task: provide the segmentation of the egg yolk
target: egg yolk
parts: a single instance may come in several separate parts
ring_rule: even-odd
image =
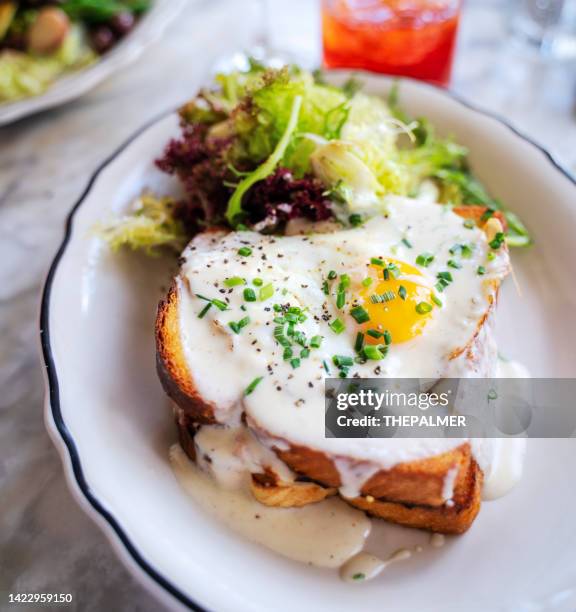
[[[421,333],[431,317],[434,304],[432,300],[433,290],[424,283],[425,279],[420,270],[404,262],[392,259],[383,259],[384,265],[370,264],[368,275],[373,279],[372,283],[357,294],[357,300],[368,313],[370,320],[362,324],[361,329],[365,334],[368,330],[375,330],[383,333],[386,329],[390,333],[392,342],[397,343],[408,341]],[[382,337],[374,338],[368,334],[365,337],[365,342],[371,344],[382,344]]]

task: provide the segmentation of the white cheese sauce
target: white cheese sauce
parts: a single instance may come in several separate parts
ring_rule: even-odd
[[[454,279],[441,295],[444,306],[436,308],[421,334],[403,343],[392,342],[385,360],[355,364],[347,375],[434,378],[445,376],[492,376],[496,354],[490,325],[485,324],[473,348],[479,358],[449,358],[453,351],[466,345],[474,336],[478,323],[496,297],[493,284],[508,273],[508,254],[502,248],[492,260],[488,260],[489,247],[484,233],[478,228],[467,229],[459,216],[436,204],[394,197],[387,202],[389,216],[370,219],[362,228],[308,236],[275,237],[249,232],[201,235],[184,252],[185,263],[177,283],[181,335],[186,361],[200,395],[217,406],[216,418],[223,423],[237,423],[242,412],[261,438],[278,447],[283,440],[365,462],[360,469],[350,469],[344,459],[340,465],[345,495],[357,494],[360,484],[378,468],[388,469],[400,462],[415,460],[446,452],[464,441],[457,439],[381,440],[327,439],[324,435],[324,377],[339,375],[331,360],[334,355],[352,355],[358,325],[348,313],[350,305],[338,310],[333,293],[325,295],[322,285],[329,270],[350,275],[352,299],[373,257],[391,257],[414,265],[419,254],[432,251],[435,260],[421,269],[423,281],[435,285],[437,272],[450,270]],[[308,337],[322,336],[323,340],[295,369],[283,356],[284,349],[274,340],[274,303],[286,303],[306,310],[307,319],[297,327]],[[258,296],[260,288],[251,284],[256,277],[275,291],[271,299],[248,302],[243,297],[244,288],[252,288]],[[449,249],[464,243],[473,247],[468,257],[459,259],[460,269],[447,268],[447,261],[456,257]],[[212,306],[202,319],[197,316],[206,304],[205,297],[226,301],[226,311]],[[338,316],[346,323],[344,333],[336,334],[327,324]],[[240,333],[232,333],[229,324],[248,316],[249,322]],[[263,377],[250,396],[244,396],[245,387],[259,377]],[[245,279],[248,284],[228,287],[224,281],[233,278]],[[248,256],[237,255],[242,246],[252,250]],[[476,273],[480,264],[486,269],[483,275]]]
[[[179,445],[170,448],[170,458],[174,472],[181,486],[200,508],[238,534],[277,553],[293,560],[321,567],[337,568],[362,549],[371,529],[370,520],[361,512],[352,508],[340,499],[334,498],[299,508],[276,508],[262,505],[252,496],[245,481],[230,489],[223,487],[189,460]]]
[[[359,553],[348,560],[340,569],[340,577],[346,582],[363,582],[371,580],[392,564],[408,560],[412,557],[414,552],[421,552],[422,548],[418,547],[414,549],[402,548],[396,551],[384,560],[376,556],[366,552]]]

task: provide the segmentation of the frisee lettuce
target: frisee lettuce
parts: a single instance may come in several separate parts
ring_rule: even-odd
[[[107,242],[111,249],[116,251],[123,247],[127,247],[133,250],[141,250],[150,255],[158,255],[162,249],[174,250],[178,253],[182,251],[189,239],[181,223],[174,218],[174,212],[175,202],[173,198],[165,197],[157,197],[149,193],[145,193],[134,202],[130,212],[107,223],[98,224],[94,229],[95,233]]]
[[[238,222],[278,232],[289,219],[301,217],[314,221],[335,217],[346,225],[355,213],[376,214],[383,211],[387,194],[426,198],[449,205],[481,205],[504,212],[508,223],[508,243],[515,246],[526,245],[531,241],[521,221],[488,193],[471,171],[467,162],[468,150],[450,138],[440,137],[426,118],[410,118],[400,106],[398,85],[393,86],[387,101],[360,91],[356,80],[351,80],[339,87],[328,85],[320,74],[312,74],[293,66],[272,70],[252,61],[248,70],[217,75],[215,88],[204,89],[181,109],[182,131],[180,138],[170,141],[159,164],[160,169],[178,177],[187,193],[187,219],[200,215],[206,225],[228,224],[234,228]],[[174,220],[172,203],[150,202],[133,215],[107,228],[107,236],[113,245],[153,250],[157,246],[180,247],[187,232]],[[194,229],[187,227],[188,238]]]
[[[252,185],[272,174],[277,165],[284,155],[297,124],[302,104],[302,96],[296,96],[293,101],[290,116],[284,132],[273,151],[266,161],[261,164],[258,168],[244,178],[236,188],[229,202],[226,217],[228,221],[231,225],[235,225],[240,219],[242,211],[242,199],[244,195]]]

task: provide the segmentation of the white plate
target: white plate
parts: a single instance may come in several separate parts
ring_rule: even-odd
[[[145,187],[168,193],[176,184],[156,170],[152,161],[178,126],[174,115],[148,125],[99,169],[73,212],[64,241],[48,277],[42,307],[42,336],[49,391],[46,415],[48,427],[63,456],[73,491],[89,514],[101,524],[134,570],[168,600],[218,610],[303,610],[483,611],[576,610],[576,528],[574,518],[576,495],[572,473],[576,460],[576,440],[535,440],[530,443],[525,479],[507,498],[485,504],[476,523],[466,535],[451,540],[443,550],[427,550],[415,559],[393,567],[378,579],[362,586],[341,583],[335,574],[287,561],[234,535],[202,513],[180,489],[169,467],[168,447],[176,438],[164,395],[156,376],[153,325],[157,300],[166,287],[169,276],[165,262],[129,254],[113,255],[89,232],[96,221],[122,208]],[[576,347],[574,263],[576,259],[576,185],[547,154],[502,123],[457,101],[446,92],[407,80],[401,86],[401,100],[411,114],[428,116],[441,132],[450,133],[470,147],[474,170],[528,225],[537,243],[534,248],[512,254],[523,297],[509,281],[503,292],[498,316],[501,351],[524,362],[536,376],[571,376],[576,374]],[[390,84],[386,78],[366,77],[370,90],[384,93]]]
[[[86,68],[59,78],[43,94],[8,103],[0,103],[0,126],[4,125],[33,114],[68,102],[83,95],[114,73],[136,60],[146,48],[160,38],[168,26],[176,17],[185,4],[186,0],[155,0],[151,9],[141,20],[130,34],[109,52],[92,65]]]

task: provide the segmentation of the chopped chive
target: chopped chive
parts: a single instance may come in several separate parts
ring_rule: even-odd
[[[495,253],[491,252],[490,251],[487,255],[487,259],[490,261],[492,261],[494,260],[496,256]]]
[[[270,283],[260,288],[259,293],[259,299],[260,301],[264,301],[272,297],[274,293],[274,289],[273,285]]]
[[[322,340],[322,336],[318,335],[314,336],[310,339],[310,346],[313,348],[318,348],[321,346]]]
[[[255,286],[259,287],[263,285],[263,280],[260,278],[254,278],[252,282],[253,282],[254,286]]]
[[[252,249],[246,246],[242,246],[244,247],[239,248],[237,252],[239,256],[250,256],[252,253]]]
[[[224,311],[228,309],[228,305],[224,302],[220,300],[216,299],[214,299],[210,302],[215,306],[216,306],[219,310]]]
[[[389,330],[385,330],[383,334],[384,341],[386,345],[390,345],[392,341],[392,337],[390,332]]]
[[[348,356],[338,355],[334,355],[332,358],[333,363],[338,367],[350,367],[354,365],[354,360],[352,357]]]
[[[225,280],[224,281],[224,285],[227,287],[232,287],[240,285],[246,284],[246,280],[244,278],[238,277],[232,277]]]
[[[431,299],[438,307],[442,307],[443,306],[443,302],[433,293],[431,295]]]
[[[420,314],[425,314],[429,313],[432,309],[432,307],[429,303],[425,302],[419,302],[416,306],[416,312]]]
[[[346,274],[341,274],[340,277],[339,290],[341,290],[345,289],[349,287],[351,282],[350,276]]]
[[[490,247],[495,250],[500,248],[504,242],[505,240],[505,236],[503,232],[497,232],[493,239],[489,242]]]
[[[284,360],[288,360],[292,358],[293,356],[293,351],[291,347],[285,347],[283,353],[283,358]]]
[[[361,306],[357,306],[350,310],[350,315],[355,319],[357,323],[361,324],[366,322],[370,320],[370,317],[367,311]]]
[[[240,307],[240,308],[242,311],[246,311],[247,309],[245,305],[243,303]]]
[[[364,345],[364,340],[365,336],[362,332],[358,332],[356,336],[354,348],[356,352],[360,352],[362,349]]]
[[[332,330],[334,333],[339,334],[343,332],[345,328],[345,325],[341,319],[337,318],[336,317],[329,325],[329,326]]]
[[[437,274],[437,278],[438,278],[449,283],[453,281],[453,279],[452,274],[448,271],[443,271],[438,273]]]
[[[244,318],[237,322],[229,322],[229,326],[235,334],[239,334],[242,329],[250,323],[250,318],[248,317],[244,317]]]
[[[496,210],[488,208],[482,215],[481,217],[481,221],[484,222],[491,218],[494,215],[495,211]]]
[[[484,275],[486,272],[486,270],[484,266],[478,266],[477,270],[477,274],[480,275]]]
[[[452,268],[455,269],[459,269],[462,267],[460,263],[456,262],[456,261],[451,259],[447,261],[447,265]]]
[[[299,321],[299,317],[296,314],[288,312],[285,316],[284,319],[288,322],[292,323],[296,323]]]
[[[301,363],[301,360],[298,358],[294,358],[290,360],[291,367],[295,369],[299,367]]]
[[[353,227],[357,227],[363,224],[363,219],[362,215],[358,214],[351,214],[349,217],[349,222]]]
[[[324,280],[322,286],[322,290],[325,295],[329,295],[329,285],[327,280]]]
[[[333,280],[337,277],[337,273],[333,270],[330,270],[327,276],[329,280]]]
[[[382,360],[384,357],[384,355],[379,348],[378,346],[368,345],[363,348],[363,353],[366,359],[373,360]]]
[[[449,249],[450,254],[454,255],[458,254],[464,258],[471,258],[473,251],[473,245],[461,244],[456,244]]]
[[[370,336],[376,339],[382,338],[384,334],[381,332],[375,329],[368,329],[366,333]]]
[[[274,337],[277,343],[286,348],[290,346],[290,340],[286,336],[284,332],[284,325],[277,325],[274,329]]]
[[[300,352],[300,358],[305,358],[309,357],[310,353],[310,350],[306,348],[303,348]]]
[[[255,292],[251,287],[250,289],[249,287],[244,289],[243,294],[244,300],[248,302],[255,302],[256,300],[256,296]]]
[[[401,284],[398,290],[398,294],[402,300],[405,300],[406,298],[407,293],[406,288],[402,285]]]
[[[411,242],[406,238],[402,238],[401,242],[408,248],[412,248],[413,246]]]
[[[337,296],[336,305],[338,309],[342,309],[344,307],[346,299],[344,290],[342,290],[338,292]]]
[[[424,253],[419,254],[416,259],[416,263],[424,267],[428,267],[435,257],[432,253],[428,252],[424,252]]]
[[[435,288],[438,292],[442,293],[444,290],[449,284],[448,282],[441,279],[436,283]]]
[[[390,290],[380,294],[374,294],[370,296],[370,301],[375,304],[379,303],[383,303],[394,300],[396,297],[395,292]]]
[[[371,277],[366,277],[362,282],[361,284],[365,287],[369,287],[372,284],[373,280]]]
[[[323,365],[324,369],[328,375],[329,374],[330,374],[329,366],[328,365],[326,361],[327,360],[323,360]]]
[[[463,226],[468,229],[473,229],[475,226],[476,225],[474,220],[472,219],[465,219],[463,223]]]
[[[295,342],[296,342],[302,346],[306,345],[307,341],[306,337],[304,333],[300,331],[295,331],[293,334],[293,338]]]
[[[371,258],[370,263],[371,261],[371,264],[382,267],[384,267],[385,263],[381,258]]]
[[[399,276],[400,272],[399,268],[393,263],[389,263],[386,267],[383,272],[383,276],[384,280],[389,280],[391,274],[395,279]]]
[[[354,574],[352,577],[352,579],[356,581],[362,580],[366,579],[364,578],[366,577],[364,573],[359,572],[359,573]]]
[[[276,312],[281,312],[282,310],[282,306],[279,304],[277,303],[273,305],[273,310]]]
[[[206,314],[211,307],[212,307],[212,303],[210,302],[208,302],[203,308],[198,315],[198,318],[202,319]]]
[[[251,394],[262,380],[264,380],[262,376],[254,379],[246,388],[244,392],[245,397],[246,396]]]
[[[204,296],[200,294],[195,294],[198,298],[209,302],[220,310],[224,311],[228,309],[228,305],[224,302],[218,299],[212,299]]]

